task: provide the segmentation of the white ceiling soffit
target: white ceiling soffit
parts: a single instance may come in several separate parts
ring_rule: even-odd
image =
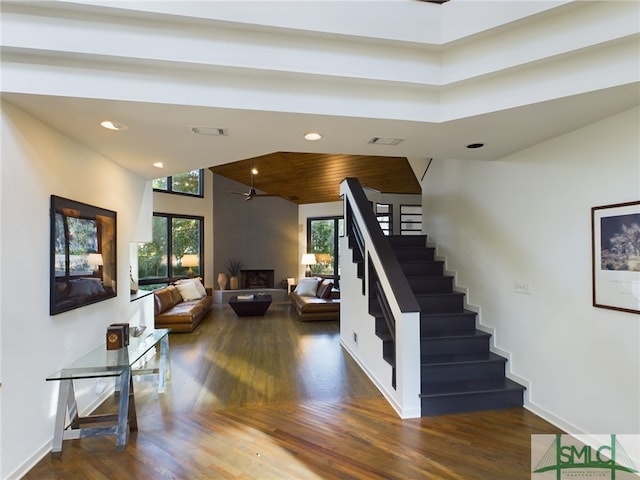
[[[192,24],[218,22],[222,24],[234,24],[235,28],[290,30],[294,32],[328,36],[338,35],[397,42],[406,42],[427,45],[440,45],[462,39],[562,7],[573,4],[576,0],[452,0],[442,5],[414,0],[365,0],[333,1],[329,6],[327,0],[279,1],[157,1],[135,2],[104,0],[86,1],[78,0],[72,2],[49,2],[47,8],[83,10],[88,13],[95,12],[102,14],[106,11],[115,16],[163,19],[172,18],[176,21]],[[3,4],[20,3],[25,1],[4,0]]]
[[[316,2],[285,2],[292,14],[265,14],[261,25],[255,15],[274,2],[257,2],[255,11],[231,2],[46,2],[3,2],[2,29],[3,98],[78,141],[148,179],[159,174],[150,164],[163,161],[167,175],[279,151],[402,156],[413,158],[451,158],[492,160],[639,105],[640,57],[637,2],[493,2],[453,0],[443,5],[409,2],[327,2],[316,18],[288,26]],[[488,29],[472,38],[441,45],[428,45],[418,38],[397,40],[394,35],[410,36],[415,19],[404,10],[421,7],[443,25],[464,12],[476,11],[468,17]],[[375,9],[376,17],[363,22],[336,21],[333,28],[348,32],[348,23],[355,29],[348,35],[326,35],[331,19],[366,6]],[[383,28],[386,39],[363,31],[391,18],[380,14],[392,4],[405,13],[406,33],[398,26]],[[98,126],[105,118],[130,126],[126,132],[109,132]],[[404,138],[397,146],[366,143],[373,137]],[[228,135],[192,135],[190,127],[211,127]],[[324,139],[311,143],[302,139],[305,132],[319,131]],[[483,142],[486,147],[469,152],[465,145]],[[462,30],[450,37],[462,38]]]

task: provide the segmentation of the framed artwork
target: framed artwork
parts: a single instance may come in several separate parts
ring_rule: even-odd
[[[592,269],[593,285],[593,306],[598,307],[640,314],[640,201],[594,207],[591,209],[592,219],[592,237],[593,259]]]
[[[50,315],[54,315],[117,296],[116,283],[117,276],[116,267],[116,212],[60,197],[51,194],[50,227]]]

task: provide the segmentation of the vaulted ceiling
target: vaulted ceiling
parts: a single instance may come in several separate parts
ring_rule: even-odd
[[[251,164],[259,171],[254,177],[254,185],[257,190],[281,197],[286,200],[299,204],[339,201],[339,184],[345,177],[357,177],[362,185],[386,193],[398,193],[419,194],[422,190],[407,159],[403,157],[390,157],[359,155],[278,152],[209,168],[212,172],[247,185],[251,182]]]

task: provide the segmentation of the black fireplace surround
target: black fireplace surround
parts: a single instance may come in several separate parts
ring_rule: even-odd
[[[245,289],[259,289],[261,288],[268,289],[274,288],[274,270],[263,269],[259,270],[240,270],[240,288]]]

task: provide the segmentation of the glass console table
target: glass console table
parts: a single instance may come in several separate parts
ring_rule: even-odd
[[[102,435],[116,435],[116,448],[122,450],[126,446],[129,431],[137,431],[137,425],[132,376],[138,374],[158,374],[158,392],[164,392],[165,383],[170,377],[169,346],[169,329],[143,330],[139,336],[130,335],[130,345],[118,350],[107,350],[104,344],[68,366],[45,379],[49,381],[60,381],[52,451],[52,457],[57,458],[61,457],[63,440]],[[92,415],[84,417],[79,417],[73,384],[73,380],[116,376],[116,394],[119,394],[119,405],[117,414]],[[131,368],[159,343],[160,347],[159,368],[134,370]],[[116,425],[97,427],[81,427],[85,424],[95,424],[103,422],[117,422]],[[65,427],[67,413],[71,424]]]

